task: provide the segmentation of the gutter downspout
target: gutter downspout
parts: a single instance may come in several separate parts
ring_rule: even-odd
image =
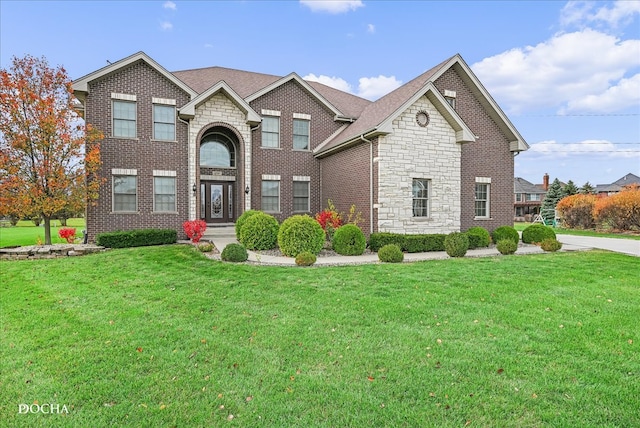
[[[369,186],[370,184],[369,206],[369,210],[370,234],[373,233],[373,184],[373,141],[365,138],[363,133],[360,137],[361,141],[369,143],[370,148],[369,152],[370,156],[370,161],[369,163],[370,169]]]

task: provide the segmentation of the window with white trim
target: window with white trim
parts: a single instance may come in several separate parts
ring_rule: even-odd
[[[293,212],[310,212],[310,206],[309,204],[310,200],[309,196],[310,192],[310,181],[293,181]]]
[[[137,136],[136,115],[136,101],[127,101],[114,99],[112,102],[112,107],[113,128],[112,133],[113,137],[130,138],[134,138]]]
[[[261,187],[261,209],[266,212],[280,212],[280,180],[262,180]]]
[[[310,124],[309,120],[297,119],[293,118],[293,150],[309,150],[309,136]]]
[[[154,176],[154,212],[176,212],[176,178],[169,176]]]
[[[133,175],[113,175],[113,212],[137,212],[137,176]]]
[[[279,148],[280,146],[279,142],[280,126],[280,118],[272,116],[265,116],[262,120],[262,126],[261,124],[262,132],[262,147],[273,148]]]
[[[171,105],[153,104],[153,137],[155,140],[170,141],[175,141],[176,139],[175,131],[176,117],[175,106]]]
[[[475,182],[475,218],[489,218],[490,187],[490,183],[481,183]]]
[[[412,184],[413,217],[430,217],[430,187],[431,180],[427,179],[413,179]]]

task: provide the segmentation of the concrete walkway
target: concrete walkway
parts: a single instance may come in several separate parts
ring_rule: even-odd
[[[570,235],[557,235],[559,241],[563,243],[562,251],[578,251],[596,248],[608,250],[640,257],[640,241],[624,239],[582,237]],[[380,263],[376,252],[359,256],[330,256],[317,258],[316,265],[346,265]],[[237,243],[233,226],[225,227],[209,227],[202,240],[210,240],[220,252],[230,243]],[[294,258],[261,254],[248,250],[249,261],[262,264],[283,265],[294,266],[295,262]],[[404,262],[444,259],[450,258],[443,250],[443,252],[405,253]],[[465,257],[480,257],[495,256],[500,254],[495,247],[469,250]],[[539,254],[544,252],[539,246],[525,245],[521,243],[515,255],[526,254]]]

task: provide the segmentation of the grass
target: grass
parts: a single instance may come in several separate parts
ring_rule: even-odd
[[[36,227],[32,221],[19,221],[16,227],[0,227],[0,248],[15,246],[23,246],[36,245],[40,239],[44,243],[44,228],[41,226]],[[82,237],[82,231],[85,227],[85,220],[81,217],[67,220],[67,227],[72,227],[76,228],[76,237]],[[51,234],[52,244],[67,242],[59,237],[58,232],[61,227],[59,220],[52,220]]]
[[[558,227],[553,230],[558,234],[563,234],[579,236],[588,236],[599,237],[614,238],[629,239],[640,240],[640,233],[636,232],[635,234],[627,233],[616,233],[593,230],[588,230],[570,229],[562,228]],[[514,226],[518,231],[522,231],[533,223],[527,223],[519,222],[514,224]]]
[[[396,426],[481,427],[623,427],[640,426],[640,356],[638,330],[640,300],[637,258],[600,251],[435,261],[398,265],[372,265],[325,268],[292,268],[226,264],[209,260],[189,246],[178,245],[121,250],[68,259],[0,262],[1,323],[0,350],[0,417],[9,426],[228,426],[329,427]],[[69,415],[18,415],[19,403],[65,403]]]

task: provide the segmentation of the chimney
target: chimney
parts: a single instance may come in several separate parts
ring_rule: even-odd
[[[549,188],[549,177],[548,173],[545,173],[543,177],[543,182],[542,186],[545,191],[547,191]]]

